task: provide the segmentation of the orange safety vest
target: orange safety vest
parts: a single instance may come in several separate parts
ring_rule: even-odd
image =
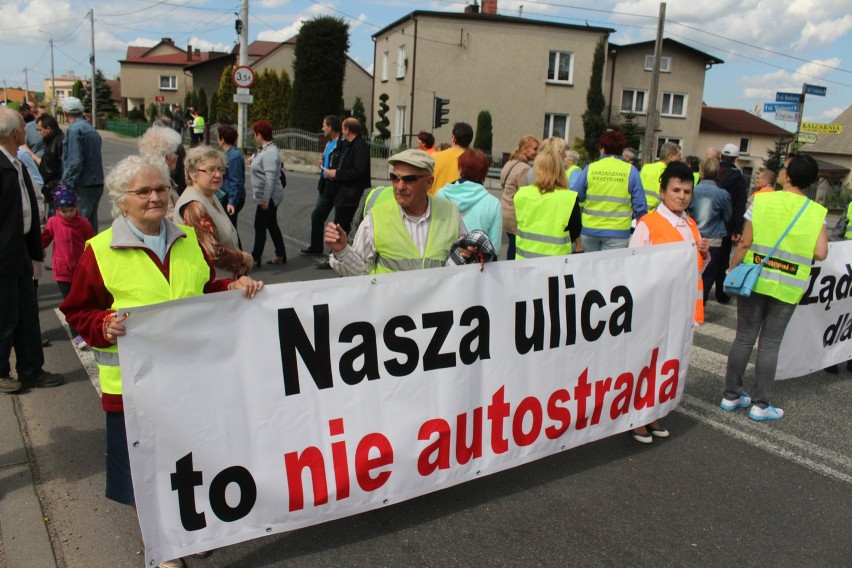
[[[646,223],[649,230],[652,244],[661,244],[684,241],[684,239],[680,232],[661,214],[657,210],[644,216],[641,221]],[[701,251],[697,251],[697,257],[699,274],[698,283],[698,294],[694,316],[695,321],[699,323],[704,323],[703,286],[703,281],[700,275],[704,266],[704,260],[700,252]],[[686,219],[688,225],[692,232],[695,243],[697,244],[700,238],[696,222],[688,215]]]

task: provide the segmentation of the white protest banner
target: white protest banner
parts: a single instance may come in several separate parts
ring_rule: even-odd
[[[253,300],[244,300],[238,292],[216,294],[131,310],[120,346],[125,410],[135,493],[148,564],[375,509],[519,465],[647,423],[674,410],[682,394],[692,342],[697,273],[694,246],[679,244],[523,261],[478,265],[270,286]]]
[[[798,377],[852,359],[852,270],[852,241],[829,243],[829,252],[826,260],[814,264],[806,292],[796,308],[785,332],[779,352],[776,380]]]

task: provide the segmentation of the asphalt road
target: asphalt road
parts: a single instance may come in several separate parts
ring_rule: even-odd
[[[673,436],[644,447],[622,434],[472,482],[372,512],[219,550],[207,560],[187,559],[190,567],[487,566],[697,566],[756,566],[797,567],[852,566],[852,426],[848,420],[852,403],[852,372],[833,376],[822,372],[776,384],[775,402],[788,413],[780,423],[758,424],[747,419],[744,412],[728,413],[718,408],[727,353],[734,336],[736,307],[708,304],[707,323],[698,330],[682,406],[665,420]],[[138,526],[130,509],[103,498],[104,417],[93,384],[54,311],[62,296],[48,275],[39,290],[43,334],[53,342],[45,351],[48,369],[66,374],[67,385],[3,398],[0,403],[0,525],[7,566],[118,567],[143,566]],[[279,214],[288,252],[287,265],[263,266],[256,276],[270,283],[336,277],[331,271],[316,269],[316,259],[297,254],[306,244],[315,191],[316,176],[288,173],[289,186]],[[105,141],[105,162],[109,166],[135,149],[130,144]],[[239,231],[246,249],[252,241],[253,205],[241,215]],[[109,220],[106,197],[100,209],[103,227]],[[14,428],[21,428],[24,445],[16,448]],[[34,487],[37,500],[21,501]],[[268,242],[266,259],[273,253]]]

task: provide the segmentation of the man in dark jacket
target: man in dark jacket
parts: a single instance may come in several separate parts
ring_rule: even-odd
[[[23,144],[25,135],[24,122],[20,114],[9,109],[0,108],[0,392],[13,393],[25,388],[58,386],[64,382],[63,376],[43,371],[44,359],[34,277],[39,277],[43,264],[43,250],[41,242],[38,208],[34,188],[27,170],[15,157],[19,146]],[[17,380],[11,378],[10,354],[14,346],[16,355]]]
[[[739,146],[729,143],[724,146],[720,158],[720,173],[715,183],[730,194],[732,205],[732,217],[727,225],[728,235],[723,239],[720,254],[725,269],[718,271],[715,281],[715,296],[717,301],[725,304],[730,301],[730,296],[724,293],[723,285],[732,248],[732,243],[737,243],[743,231],[744,223],[744,217],[748,195],[749,181],[736,165],[736,160],[739,154]],[[710,291],[705,290],[705,295]]]
[[[38,167],[43,179],[44,184],[42,190],[46,203],[49,207],[48,212],[48,218],[54,214],[52,193],[60,181],[63,173],[62,164],[62,150],[64,142],[64,135],[53,115],[45,114],[37,118],[38,126],[38,133],[42,136],[44,152],[40,159]]]
[[[334,168],[325,170],[326,179],[330,180],[334,187],[335,223],[340,225],[348,233],[351,227],[351,222],[362,195],[365,190],[371,186],[370,163],[370,150],[368,144],[361,134],[362,128],[359,120],[349,117],[342,122],[342,136],[344,143],[339,144],[332,156]]]

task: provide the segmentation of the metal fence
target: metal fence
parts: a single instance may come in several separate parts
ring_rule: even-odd
[[[147,122],[132,121],[124,120],[106,120],[106,130],[115,133],[131,137],[138,137],[145,133],[151,126],[151,124]]]

